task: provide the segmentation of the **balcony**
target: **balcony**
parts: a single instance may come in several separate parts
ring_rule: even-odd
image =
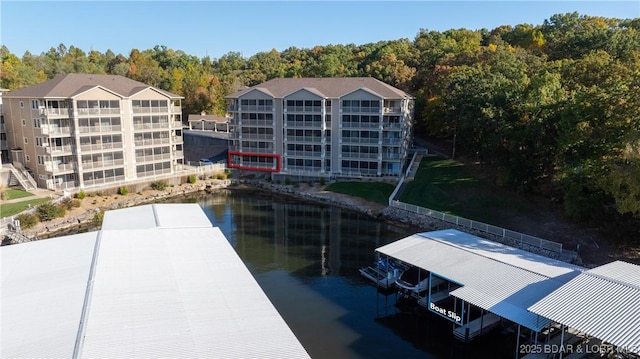
[[[380,125],[380,123],[372,122],[367,123],[367,122],[344,122],[341,124],[343,129],[379,129]]]
[[[41,108],[40,110],[40,114],[49,117],[73,117],[73,110],[68,108]]]
[[[311,128],[322,129],[322,122],[301,121],[286,121],[286,123],[287,127],[296,128]]]
[[[51,162],[45,162],[45,169],[46,171],[58,174],[64,172],[75,172],[76,170],[76,162],[63,163]]]
[[[157,129],[168,129],[169,127],[169,122],[161,122],[159,123],[134,123],[134,130]]]
[[[155,162],[163,160],[166,160],[171,158],[171,154],[169,153],[165,153],[161,154],[152,155],[144,156],[136,156],[136,162],[139,163]]]
[[[274,152],[275,151],[271,148],[259,148],[251,147],[243,146],[245,147],[239,146],[231,146],[228,148],[232,151],[236,151],[248,153],[254,153],[273,154]]]
[[[93,133],[114,132],[121,132],[123,126],[119,125],[103,125],[101,126],[82,126],[78,127],[78,132],[81,133]]]
[[[139,107],[135,106],[137,107],[133,107],[133,113],[137,114],[142,113],[168,113],[169,109],[168,107]],[[172,113],[181,112],[181,107],[177,106],[173,106],[172,109]]]
[[[84,185],[87,186],[95,186],[105,184],[109,184],[114,183],[123,182],[125,178],[122,174],[121,176],[104,177],[95,179],[87,179],[83,181]]]
[[[273,141],[274,137],[274,135],[272,134],[259,134],[243,133],[242,135],[242,139],[251,139],[266,140]]]
[[[342,159],[353,159],[357,160],[362,159],[372,159],[376,160],[380,157],[378,153],[371,153],[351,152],[342,152]]]
[[[343,137],[342,139],[342,143],[345,144],[378,144],[379,142],[379,138],[371,138],[351,137]]]
[[[400,114],[402,113],[402,109],[399,107],[384,107],[384,114]]]
[[[240,111],[255,111],[268,112],[272,112],[273,108],[273,105],[244,105],[246,106],[241,106]]]
[[[153,146],[158,145],[167,144],[171,143],[169,138],[158,138],[156,139],[152,139],[134,140],[135,147],[136,146]]]
[[[322,137],[318,136],[286,136],[286,141],[289,142],[294,142],[313,143],[322,143]]]
[[[91,161],[82,161],[83,172],[85,170],[91,169],[102,168],[108,167],[121,166],[125,163],[123,159],[115,159],[113,160]]]
[[[387,138],[383,140],[383,145],[389,145],[398,146],[402,144],[402,140],[399,138]]]
[[[71,154],[73,150],[71,146],[72,145],[64,145],[60,146],[50,146],[44,147],[46,153],[51,155],[54,156],[58,156],[66,154]]]
[[[388,130],[388,129],[395,130],[402,130],[403,126],[401,123],[394,123],[384,122],[383,125],[383,129]]]
[[[176,158],[182,158],[184,157],[184,153],[183,151],[175,150],[177,151],[173,151],[173,157]]]
[[[81,144],[79,149],[83,152],[102,151],[106,149],[122,149],[122,142],[109,142],[107,143],[101,143],[85,144]]]
[[[70,135],[71,133],[71,127],[63,126],[63,127],[51,125],[42,125],[40,128],[41,133],[45,135]]]
[[[245,119],[243,120],[242,121],[242,126],[251,126],[260,127],[271,128],[275,125],[273,120],[257,120]],[[239,121],[233,120],[237,122],[234,124],[239,124]]]
[[[322,111],[322,106],[286,106],[285,108],[286,112],[291,113],[295,112],[308,113],[321,113]]]
[[[321,158],[322,154],[321,152],[307,151],[287,151],[286,154],[287,157],[304,157],[317,158]]]

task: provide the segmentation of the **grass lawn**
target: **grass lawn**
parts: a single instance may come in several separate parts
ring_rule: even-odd
[[[369,201],[379,203],[384,205],[388,205],[388,199],[395,187],[392,184],[380,182],[338,182],[328,185],[325,189],[333,192],[346,194],[363,198]]]
[[[30,193],[22,190],[10,189],[6,189],[5,194],[6,192],[6,200],[9,200],[27,197],[32,196],[34,195]]]
[[[400,200],[404,202],[462,217],[496,225],[504,225],[515,214],[525,213],[531,209],[529,204],[523,199],[513,194],[485,183],[469,175],[461,163],[435,156],[426,156],[421,162],[414,180],[407,183]]]
[[[51,199],[45,198],[38,198],[36,199],[28,200],[14,203],[2,204],[0,211],[0,218],[13,216],[29,208],[29,206],[34,207],[42,203],[49,201]]]

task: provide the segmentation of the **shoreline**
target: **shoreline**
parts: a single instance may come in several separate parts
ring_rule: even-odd
[[[230,190],[255,190],[299,200],[338,207],[360,213],[398,227],[412,229],[418,232],[431,231],[449,228],[456,228],[484,238],[522,249],[548,257],[559,259],[558,254],[542,250],[536,247],[524,247],[516,243],[506,241],[502,238],[460,227],[430,217],[409,212],[352,196],[323,190],[325,186],[302,184],[297,186],[274,184],[269,182],[256,180],[212,180],[200,180],[193,184],[185,183],[169,187],[161,191],[150,189],[141,192],[124,195],[101,193],[89,193],[81,202],[81,206],[67,211],[66,216],[45,222],[40,222],[30,229],[22,229],[22,233],[33,241],[66,234],[80,230],[96,230],[101,228],[92,223],[95,215],[105,211],[153,203],[185,195],[213,193]],[[564,261],[585,266],[579,253],[567,251],[572,256]],[[3,245],[14,243],[3,240]]]

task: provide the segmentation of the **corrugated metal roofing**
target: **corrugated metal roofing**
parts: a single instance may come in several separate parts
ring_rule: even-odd
[[[96,240],[98,232],[92,232],[15,245],[0,247],[1,279],[0,302],[0,358],[71,358],[74,350]]]
[[[579,267],[487,240],[456,230],[446,230],[422,233],[411,236],[378,248],[377,251],[459,283],[464,286],[451,292],[450,294],[507,319],[539,332],[550,321],[528,311],[528,307],[572,278],[579,274]]]
[[[136,207],[107,212],[100,232],[2,247],[3,270],[2,285],[2,357],[71,357],[77,344],[79,357],[141,357],[150,358],[169,357],[176,358],[213,357],[236,358],[262,357],[281,358],[309,358],[308,354],[266,296],[219,229],[213,227],[198,204],[162,204]],[[92,244],[72,258],[49,265],[29,260],[28,264],[39,270],[25,269],[27,261],[18,266],[23,246],[31,245],[40,249],[61,241],[61,251],[77,252],[77,241],[84,236],[94,239]],[[71,285],[62,286],[65,296],[53,302],[46,298],[39,299],[39,311],[29,312],[32,307],[17,301],[23,296],[32,297],[44,288],[57,288],[60,281],[74,285],[76,293],[64,290]],[[59,263],[75,263],[74,272],[50,270]],[[42,322],[21,323],[25,318],[34,320],[41,315]],[[90,268],[93,256],[94,243],[97,248],[94,267]],[[89,292],[86,310],[82,310],[85,294]],[[75,342],[78,331],[82,340]],[[83,312],[84,325],[79,324]],[[38,250],[41,256],[49,251]],[[22,272],[35,274],[26,277]],[[59,323],[67,323],[58,330]]]
[[[552,320],[583,332],[617,346],[621,349],[640,354],[640,266],[620,261],[617,261],[592,269],[583,273],[531,306],[529,310],[544,316]]]

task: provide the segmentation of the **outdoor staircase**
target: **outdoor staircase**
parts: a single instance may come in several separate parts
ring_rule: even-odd
[[[11,173],[9,181],[10,186],[19,184],[25,191],[35,190],[37,188],[37,184],[22,164],[16,162],[12,165],[8,166]]]

